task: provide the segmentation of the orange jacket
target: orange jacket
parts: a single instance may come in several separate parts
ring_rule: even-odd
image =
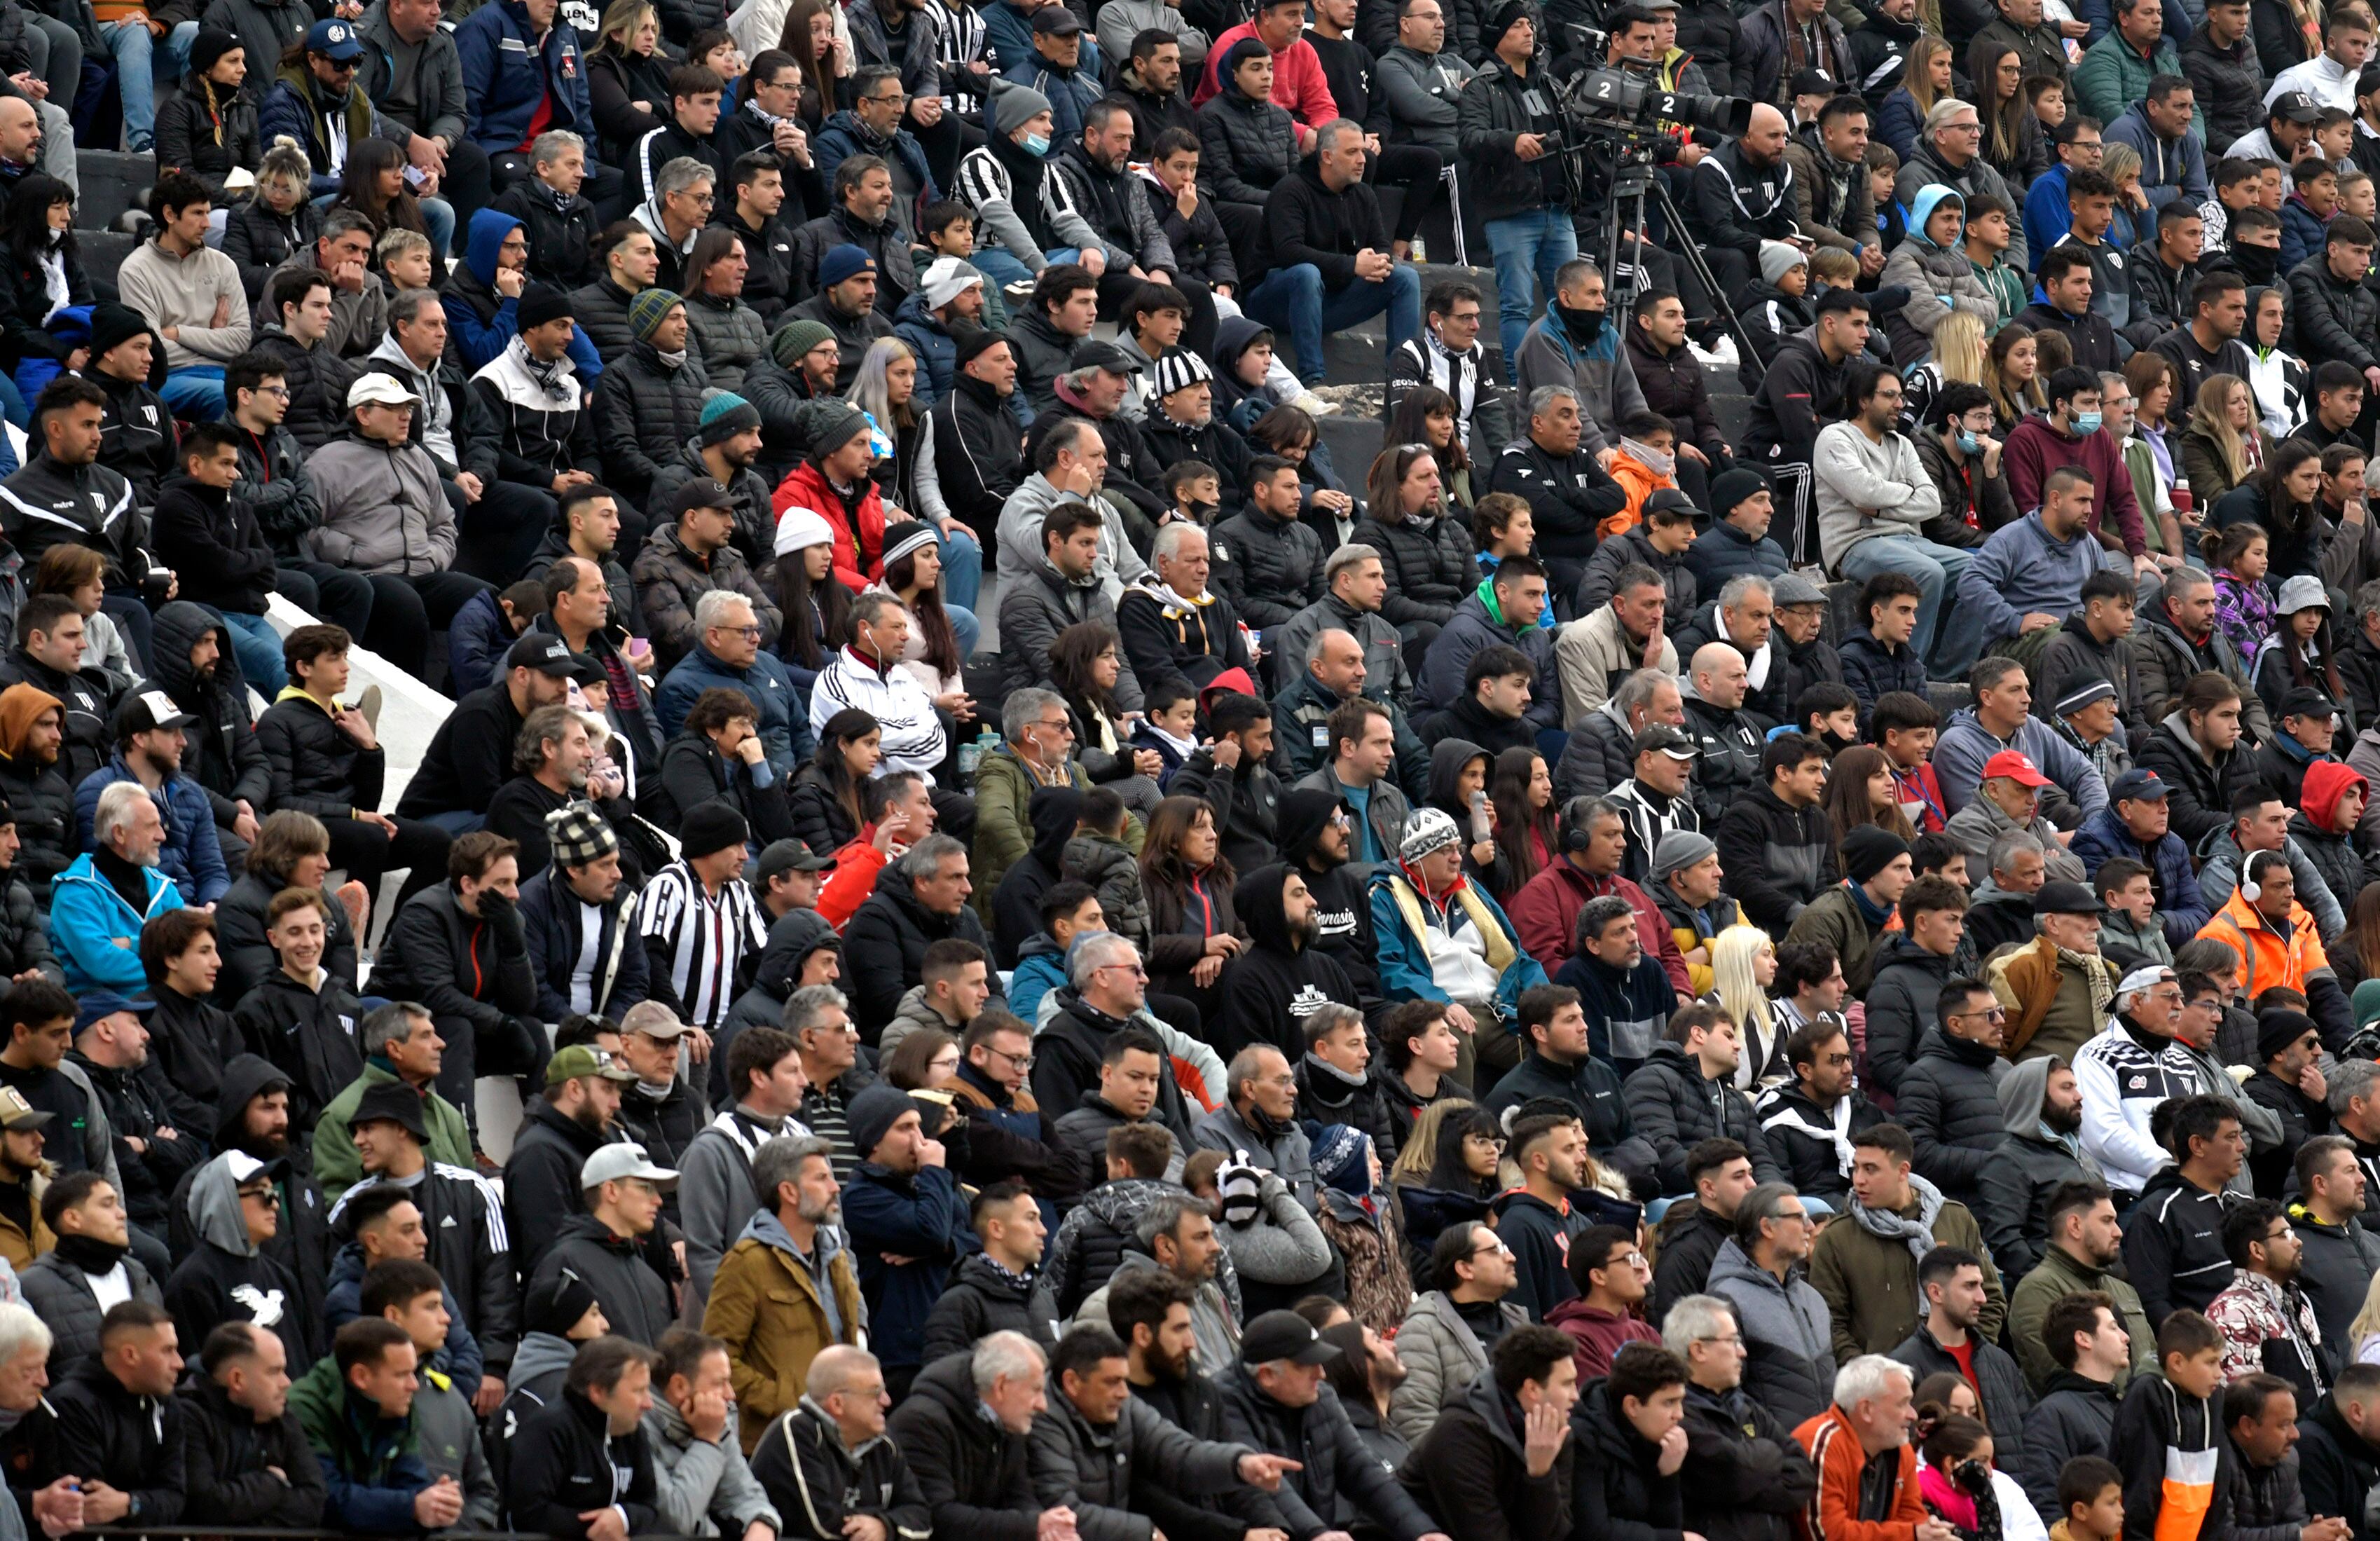
[[[1889,1520],[1873,1521],[1860,1518],[1862,1479],[1867,1460],[1857,1433],[1836,1406],[1824,1411],[1795,1429],[1795,1436],[1819,1474],[1816,1496],[1803,1514],[1800,1527],[1803,1541],[1913,1541],[1916,1526],[1928,1518],[1919,1490],[1916,1450],[1906,1444],[1898,1450],[1899,1470]]]
[[[2302,905],[2292,904],[2289,936],[2275,930],[2237,889],[2228,900],[2196,935],[2221,941],[2240,958],[2240,979],[2242,1000],[2253,1001],[2258,993],[2277,985],[2303,992],[2310,974],[2330,967],[2313,916]]]
[[[1654,491],[1679,488],[1674,475],[1661,475],[1622,450],[1618,450],[1608,472],[1628,492],[1628,502],[1622,512],[1608,516],[1597,524],[1597,538],[1608,540],[1641,522],[1645,503]]]

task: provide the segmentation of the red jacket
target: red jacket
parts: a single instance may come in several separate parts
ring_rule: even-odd
[[[1302,37],[1273,55],[1274,77],[1270,100],[1306,128],[1318,128],[1340,116],[1315,49]],[[1256,24],[1250,20],[1224,31],[1209,44],[1208,56],[1194,99],[1193,106],[1202,106],[1218,92],[1217,72],[1222,57],[1237,41],[1257,36]]]
[[[1862,1481],[1867,1460],[1858,1436],[1839,1409],[1831,1405],[1796,1428],[1794,1437],[1807,1453],[1818,1475],[1818,1492],[1803,1517],[1803,1541],[1913,1541],[1916,1526],[1928,1517],[1919,1488],[1916,1450],[1905,1444],[1897,1452],[1898,1471],[1888,1520],[1877,1521],[1860,1519]]]
[[[1555,1307],[1546,1317],[1547,1325],[1556,1327],[1574,1340],[1573,1356],[1582,1382],[1609,1376],[1617,1353],[1628,1342],[1645,1342],[1659,1347],[1663,1340],[1647,1323],[1634,1317],[1616,1315],[1587,1304],[1583,1297],[1574,1297]]]
[[[2010,489],[2020,516],[2040,507],[2044,484],[2054,471],[2069,465],[2083,467],[2093,478],[2095,496],[2089,527],[2095,537],[2111,521],[2127,555],[2137,556],[2146,552],[2143,520],[2119,446],[2103,429],[2075,440],[2063,437],[2043,417],[2029,417],[2010,432],[2004,451],[2004,467]]]
[[[1626,899],[1636,914],[1639,940],[1645,952],[1658,956],[1674,989],[1685,999],[1693,999],[1692,981],[1670,925],[1652,898],[1631,880],[1616,876],[1591,878],[1565,856],[1557,856],[1550,865],[1516,892],[1505,908],[1524,950],[1551,976],[1572,954],[1573,931],[1580,910],[1593,898],[1615,893]]]
[[[844,499],[832,489],[813,460],[805,460],[785,478],[771,496],[771,509],[780,517],[792,507],[805,507],[823,516],[834,531],[833,569],[844,585],[856,594],[880,577],[886,520],[880,491],[872,479],[865,480],[865,493],[856,512],[856,530],[853,529]]]

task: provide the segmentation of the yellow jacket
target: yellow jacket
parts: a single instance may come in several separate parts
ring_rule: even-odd
[[[822,1349],[835,1343],[865,1345],[865,1308],[851,1256],[841,1248],[834,1228],[820,1227],[817,1244],[829,1249],[824,1266],[835,1303],[832,1323],[809,1269],[798,1264],[789,1251],[790,1242],[773,1215],[763,1213],[727,1254],[716,1272],[702,1322],[702,1330],[727,1342],[742,1444],[747,1457],[772,1419],[795,1407],[804,1393],[809,1364]]]

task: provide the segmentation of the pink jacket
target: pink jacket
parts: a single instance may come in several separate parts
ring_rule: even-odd
[[[1306,128],[1318,128],[1340,116],[1314,48],[1301,37],[1274,55],[1274,77],[1270,100]],[[1220,60],[1236,42],[1257,35],[1252,20],[1225,30],[1210,43],[1207,60],[1194,99],[1194,106],[1202,106],[1219,91],[1217,73]]]

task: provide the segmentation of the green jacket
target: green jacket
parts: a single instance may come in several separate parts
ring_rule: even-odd
[[[975,906],[989,926],[993,919],[992,901],[1002,877],[1031,852],[1036,838],[1028,812],[1033,793],[1047,783],[1004,742],[985,755],[977,769],[973,790],[978,816],[970,871]],[[1070,785],[1087,794],[1093,785],[1079,761],[1071,758],[1065,762]],[[1125,844],[1137,855],[1145,833],[1137,816],[1126,813]]]
[[[1812,1250],[1807,1278],[1827,1305],[1831,1317],[1832,1349],[1838,1365],[1867,1353],[1889,1353],[1912,1333],[1920,1322],[1916,1259],[1905,1240],[1876,1236],[1860,1226],[1855,1216],[1846,1213],[1822,1230]],[[1959,1201],[1944,1199],[1929,1229],[1937,1245],[1961,1248],[1983,1259],[1987,1303],[1977,1327],[1986,1341],[1998,1341],[2009,1301],[1973,1215]],[[1921,1212],[1916,1188],[1925,1180],[1912,1176],[1912,1200],[1901,1213],[1912,1219]]]
[[[333,1529],[401,1535],[414,1530],[413,1497],[432,1480],[420,1454],[413,1415],[394,1423],[381,1417],[377,1408],[366,1406],[360,1417],[334,1357],[326,1354],[289,1389],[288,1407],[322,1465],[328,1496],[322,1523]]]
[[[1847,985],[1853,997],[1864,997],[1873,979],[1878,930],[1868,923],[1847,883],[1838,883],[1805,906],[1793,919],[1786,940],[1790,942],[1818,941],[1829,946],[1839,956]]]
[[[2009,1338],[2034,1395],[2042,1396],[2051,1377],[2060,1370],[2041,1336],[2042,1322],[2051,1305],[2069,1293],[2103,1292],[2113,1300],[2131,1341],[2131,1365],[2130,1375],[2119,1375],[2116,1383],[2119,1391],[2131,1375],[2154,1374],[2155,1365],[2155,1334],[2135,1288],[2127,1280],[2086,1266],[2058,1246],[2047,1247],[2041,1260],[2017,1285],[2008,1302]]]
[[[2027,275],[2003,254],[1989,269],[1969,258],[1969,262],[1998,303],[1998,321],[1987,330],[1987,335],[1996,333],[2030,304],[2030,290]]]
[[[364,1092],[372,1086],[399,1079],[382,1059],[368,1060],[361,1075],[333,1098],[314,1128],[313,1172],[327,1203],[335,1204],[347,1188],[362,1181],[360,1161],[352,1143],[350,1122]],[[425,1099],[424,1117],[429,1138],[427,1159],[471,1170],[472,1145],[465,1117],[459,1109],[433,1091]]]
[[[2112,28],[2087,49],[2072,73],[2074,92],[2081,100],[2082,110],[2110,126],[2133,103],[2143,99],[2153,75],[2183,75],[2175,43],[2161,35],[2151,56],[2145,59]],[[2203,141],[2207,132],[2203,105],[2193,114],[2193,127]]]

